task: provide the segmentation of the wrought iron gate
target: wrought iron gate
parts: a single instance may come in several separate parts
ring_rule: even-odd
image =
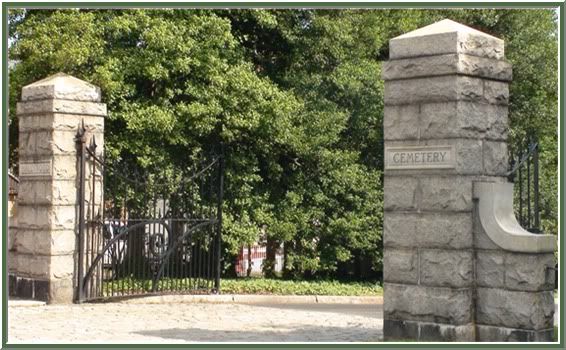
[[[535,140],[530,140],[523,149],[519,149],[516,153],[511,155],[510,161],[511,165],[511,170],[507,173],[509,181],[515,183],[515,208],[516,216],[521,226],[533,233],[542,233],[540,219],[539,177],[539,143]]]
[[[187,171],[177,174],[164,174],[156,171],[151,173],[137,169],[125,168],[123,164],[108,164],[97,154],[95,137],[91,137],[87,145],[87,133],[82,126],[77,135],[77,146],[79,150],[79,231],[78,284],[77,301],[83,301],[140,295],[174,293],[218,293],[220,286],[220,269],[223,181],[223,158],[219,156],[205,157],[191,166]]]

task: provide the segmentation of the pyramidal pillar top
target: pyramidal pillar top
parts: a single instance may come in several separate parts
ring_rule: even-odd
[[[503,59],[504,55],[504,41],[500,39],[453,21],[448,19],[445,19],[440,21],[394,38],[390,40],[390,59],[394,59],[447,54],[466,54],[474,56],[498,59]]]

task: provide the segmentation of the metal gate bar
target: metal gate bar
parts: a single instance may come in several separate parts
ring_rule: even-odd
[[[77,134],[76,141],[79,152],[79,238],[78,289],[77,302],[140,295],[175,293],[218,293],[220,286],[221,237],[224,161],[222,156],[204,157],[182,173],[172,179],[134,167],[126,167],[125,163],[108,164],[96,152],[96,141],[92,137],[88,146],[86,129],[82,125]]]

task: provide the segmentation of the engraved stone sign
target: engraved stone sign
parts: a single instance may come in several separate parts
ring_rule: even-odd
[[[33,161],[23,162],[25,161],[20,162],[20,166],[19,173],[20,177],[35,177],[52,176],[52,160],[43,160],[41,161]]]
[[[412,146],[390,147],[385,147],[385,170],[414,169],[431,169],[454,168],[456,163],[455,158],[455,147],[450,145],[436,146]]]

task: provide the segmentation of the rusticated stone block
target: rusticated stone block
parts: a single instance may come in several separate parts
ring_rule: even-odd
[[[58,230],[40,229],[36,230],[24,229],[19,229],[17,235],[13,236],[12,251],[24,254],[49,255],[66,255],[74,253],[75,249],[75,230]]]
[[[102,131],[104,127],[104,118],[101,116],[86,116],[78,114],[62,114],[58,113],[54,115],[53,122],[53,129],[60,131],[76,132],[79,126],[84,126],[86,130],[89,134],[96,133],[96,139],[98,140],[99,136],[102,136],[103,132]]]
[[[12,273],[13,272],[17,272],[18,270],[18,261],[17,257],[18,253],[14,251],[10,251],[7,255],[7,266],[8,272]]]
[[[486,175],[501,176],[505,176],[508,170],[509,165],[508,160],[507,147],[507,143],[503,142],[483,141],[483,152],[484,172]]]
[[[510,63],[505,60],[481,57],[474,55],[458,54],[458,72],[462,74],[477,76],[494,80],[511,82],[512,78],[512,67]]]
[[[34,297],[34,285],[33,280],[25,278],[17,278],[16,283],[13,287],[15,290],[15,296],[26,299],[33,299]]]
[[[420,137],[424,139],[428,139],[447,138],[464,136],[464,131],[459,126],[461,117],[458,113],[457,107],[459,102],[455,101],[450,102],[428,103],[424,103],[420,105],[420,116],[418,125],[420,133]]]
[[[442,55],[415,57],[402,59],[392,60],[387,61],[382,64],[381,75],[382,79],[386,81],[419,77],[427,77],[441,75],[458,74],[459,72],[458,67],[459,55],[455,54],[445,54],[447,55]]]
[[[458,250],[422,249],[420,252],[420,283],[424,285],[435,286],[443,286],[459,288],[463,287],[467,287],[471,285],[473,276],[472,251]]]
[[[75,157],[77,156],[77,145],[75,139],[76,134],[76,130],[63,131],[56,129],[50,132],[52,140],[51,145],[51,153],[55,155],[67,155]]]
[[[385,81],[409,78],[456,74],[460,74],[504,81],[510,81],[512,77],[512,71],[510,63],[500,60],[462,54],[448,54],[444,55],[425,56],[393,60],[385,62],[382,67],[382,77]]]
[[[76,179],[77,175],[77,163],[78,165],[76,154],[75,156],[67,155],[58,155],[53,157],[53,176],[55,179],[68,180]]]
[[[554,254],[550,253],[544,254],[527,254],[507,252],[505,271],[505,285],[508,289],[529,291],[554,290],[555,281],[554,279],[555,275],[553,270],[549,270],[548,267],[554,268],[555,264]]]
[[[55,206],[41,206],[19,205],[18,224],[21,229],[62,229],[75,230],[75,220],[76,210],[75,206],[65,206],[61,205]]]
[[[44,231],[20,229],[17,235],[14,240],[13,246],[13,250],[19,253],[24,254],[32,254],[49,255],[51,246],[49,238],[49,231]]]
[[[18,197],[17,199],[19,204],[43,204],[47,205],[52,203],[52,179],[49,177],[45,177],[41,178],[34,178],[26,179],[26,181],[21,181],[18,188]]]
[[[401,341],[414,340],[418,340],[419,334],[419,323],[411,321],[389,319],[385,318],[383,321],[383,325],[384,341],[393,341],[397,340]]]
[[[391,212],[384,216],[384,247],[408,247],[435,248],[471,248],[472,244],[472,237],[471,233],[472,223],[472,215],[468,213],[399,213]]]
[[[450,76],[443,76],[390,81],[385,84],[384,95],[386,105],[396,105],[421,103],[442,102],[461,101],[486,102],[483,93],[483,80],[479,78],[452,75]]]
[[[18,141],[19,143],[18,153],[24,156],[27,155],[35,155],[36,153],[36,134],[39,134],[39,132],[31,133],[33,132],[28,132],[24,133],[19,133]]]
[[[500,288],[504,287],[505,269],[505,252],[497,250],[491,250],[487,251],[483,250],[479,250],[476,254],[477,255],[476,264],[476,282],[478,286],[481,286],[495,288]]]
[[[53,229],[59,230],[70,229],[74,229],[76,215],[76,207],[71,205],[58,205],[51,208],[50,214],[50,222]]]
[[[468,342],[475,341],[473,324],[458,326],[434,323],[419,323],[419,341],[426,342],[438,341],[447,342]]]
[[[50,263],[50,280],[57,279],[71,279],[73,275],[73,269],[68,268],[74,266],[74,257],[71,253],[70,255],[52,255]]]
[[[49,293],[47,303],[50,304],[60,304],[71,303],[74,297],[75,291],[74,281],[71,279],[57,279],[49,281]]]
[[[425,322],[384,319],[384,341],[405,341],[409,340],[425,342],[430,341],[439,342],[467,342],[474,341],[474,329],[473,325],[467,325],[455,326],[447,324],[429,323]]]
[[[85,116],[106,116],[106,105],[102,103],[79,101],[75,101],[56,99],[43,99],[45,100],[26,101],[17,103],[16,111],[18,115],[36,115],[48,113],[71,114]]]
[[[508,124],[508,107],[504,105],[499,105],[467,102],[462,101],[458,103],[458,114],[460,117],[460,122],[459,126],[463,131],[463,136],[486,138],[492,140],[497,140],[506,141],[509,129]]]
[[[49,299],[48,294],[49,296],[50,281],[44,280],[33,280],[33,286],[34,294],[33,299],[38,300],[44,301],[48,301]]]
[[[7,251],[15,250],[14,249],[14,244],[17,233],[17,228],[11,228],[7,230]]]
[[[18,116],[18,128],[20,133],[36,132],[41,131],[47,131],[52,130],[52,127],[54,118],[53,114],[47,113],[42,113],[40,114],[31,114],[33,115],[23,114]]]
[[[466,324],[471,322],[471,290],[467,288],[465,289],[459,289],[413,285],[407,285],[388,283],[384,283],[384,319],[390,319],[420,321],[443,323],[458,325]]]
[[[28,229],[49,228],[49,206],[35,206],[25,205],[20,202],[18,210],[18,225],[20,229]]]
[[[554,330],[553,328],[545,330],[537,331],[500,327],[481,325],[477,325],[478,341],[485,342],[552,342]]]
[[[76,234],[74,230],[52,230],[50,233],[51,238],[50,243],[51,241],[50,254],[53,255],[68,255],[73,254],[76,250]]]
[[[50,177],[38,177],[36,178],[30,178],[20,183],[18,197],[18,203],[25,205],[72,205],[76,203],[77,195],[77,184],[75,180],[54,180]],[[90,186],[86,191],[87,197],[90,193]],[[96,187],[100,190],[102,183]]]
[[[9,276],[9,286],[8,284],[9,295],[18,298],[38,300],[43,301],[47,301],[48,299],[49,281],[22,277],[19,277],[11,273]]]
[[[509,90],[508,83],[504,82],[495,81],[489,80],[484,80],[484,97],[487,103],[507,105],[509,101]]]
[[[468,178],[464,177],[433,175],[426,177],[415,178],[410,176],[396,176],[392,175],[392,171],[388,171],[384,179],[384,210],[388,211],[395,210],[413,210],[418,209],[424,212],[429,211],[472,211],[473,207],[472,196],[472,181]]]
[[[472,181],[464,177],[434,176],[425,178],[421,178],[419,187],[421,192],[419,208],[424,211],[431,210],[460,211],[470,211],[473,209],[472,194]]]
[[[55,205],[74,205],[77,200],[77,194],[78,190],[76,181],[70,180],[58,180],[53,182],[51,189],[52,191],[52,203]],[[101,188],[101,186],[98,187]]]
[[[419,105],[405,105],[391,106],[385,105],[384,110],[383,124],[384,132],[384,140],[396,140],[417,139],[419,136],[418,122],[419,118]]]
[[[417,192],[418,184],[418,180],[411,177],[399,177],[401,176],[390,177],[386,176],[384,179],[384,210],[412,210],[416,209]]]
[[[15,275],[11,274],[9,274],[8,277],[8,294],[10,297],[15,296],[17,295],[16,291],[17,285],[17,278]]]
[[[477,322],[480,324],[531,330],[542,330],[551,328],[553,326],[554,312],[554,300],[552,291],[532,292],[513,291],[501,289],[487,288],[477,288],[478,299],[477,306]]]
[[[31,278],[48,279],[50,272],[49,268],[50,262],[50,256],[45,255],[14,253],[15,257],[17,260],[17,272],[19,276]]]
[[[420,139],[429,139],[456,138],[458,137],[467,138],[498,140],[506,140],[508,131],[507,122],[507,106],[462,101],[455,101],[457,102],[425,103],[420,105],[419,123]]]
[[[416,249],[400,249],[388,248],[384,250],[383,262],[388,268],[383,270],[384,276],[384,281],[389,282],[403,282],[416,284],[418,280],[418,255]]]

